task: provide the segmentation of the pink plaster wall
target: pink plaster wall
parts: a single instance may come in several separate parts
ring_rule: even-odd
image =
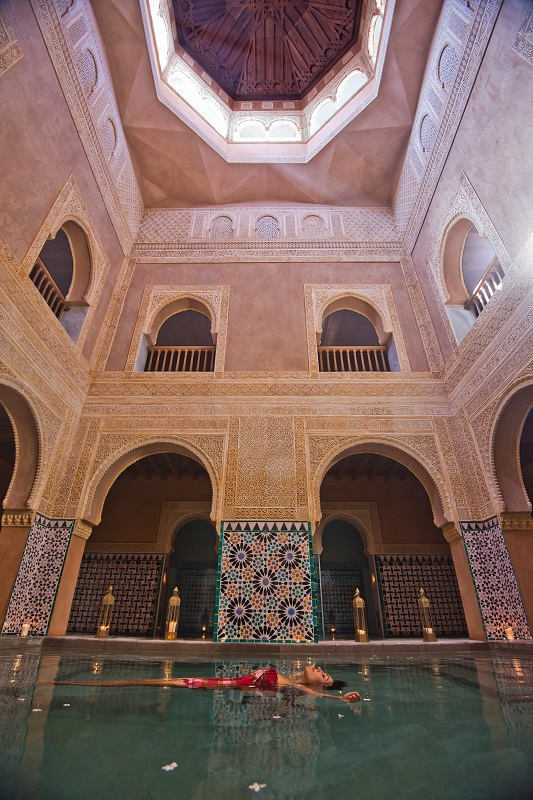
[[[1,76],[0,151],[2,155],[2,168],[0,172],[0,233],[18,259],[23,259],[69,176],[73,175],[110,262],[110,271],[83,351],[86,356],[91,352],[103,318],[123,255],[78,135],[35,17],[29,3],[8,0],[2,4],[24,54],[22,58]]]
[[[108,370],[122,370],[126,360],[144,288],[147,284],[175,285],[231,285],[225,370],[230,371],[264,370],[269,371],[306,371],[308,367],[304,298],[304,284],[368,284],[383,283],[392,285],[394,298],[412,370],[427,371],[428,365],[400,266],[393,263],[221,263],[217,264],[159,264],[155,274],[153,265],[137,263],[107,366]]]
[[[370,480],[363,476],[353,481],[347,475],[337,479],[331,476],[326,476],[323,482],[321,492],[321,502],[376,502],[383,543],[388,544],[416,543],[421,544],[443,544],[445,540],[440,529],[435,526],[428,497],[421,483],[414,477],[401,480],[394,478],[386,480],[380,477]]]

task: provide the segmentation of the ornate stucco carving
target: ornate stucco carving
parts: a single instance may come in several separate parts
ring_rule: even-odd
[[[7,16],[5,9],[0,6],[0,77],[24,55]]]
[[[503,531],[509,530],[516,531],[533,531],[533,516],[529,513],[504,513],[500,515],[500,525]]]
[[[385,332],[393,334],[400,364],[402,371],[406,372],[410,371],[410,365],[394,301],[392,290],[389,285],[304,285],[309,366],[311,372],[318,372],[317,335],[322,331],[322,320],[324,311],[332,301],[354,298],[360,299],[366,302],[375,309],[381,318]]]
[[[169,304],[182,299],[191,299],[199,301],[209,310],[211,318],[211,332],[216,342],[215,373],[223,371],[225,357],[229,303],[229,286],[182,286],[178,287],[149,285],[145,287],[130,348],[125,367],[126,371],[133,371],[140,345],[142,336],[150,331],[158,314]]]
[[[103,198],[120,242],[125,253],[129,252],[136,236],[143,212],[143,204],[129,154],[104,56],[100,51],[99,37],[94,29],[90,7],[86,0],[79,0],[65,14],[60,7],[62,0],[30,0],[80,138],[86,152]]]
[[[12,527],[28,527],[32,525],[35,516],[35,512],[24,510],[6,510],[2,513],[1,520],[1,526],[3,527],[7,526]]]

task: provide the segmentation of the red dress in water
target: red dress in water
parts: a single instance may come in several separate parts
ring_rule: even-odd
[[[276,669],[271,668],[258,669],[254,673],[236,678],[188,678],[184,680],[188,688],[192,689],[207,688],[211,689],[222,688],[250,688],[273,689],[277,688],[278,682],[278,675]]]

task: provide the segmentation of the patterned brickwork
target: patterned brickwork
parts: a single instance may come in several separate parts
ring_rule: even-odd
[[[68,632],[95,633],[101,601],[108,586],[112,584],[115,601],[110,635],[119,634],[149,635],[154,632],[156,611],[164,559],[164,554],[100,553],[85,553],[81,564],[68,626]]]
[[[457,636],[466,634],[466,625],[458,586],[451,556],[437,555],[375,555],[381,591],[386,635],[391,636],[422,636],[417,601],[418,589],[423,586],[431,603],[431,614],[436,636]]]
[[[353,608],[352,603],[355,588],[362,588],[362,572],[357,570],[339,570],[321,569],[321,594],[325,635],[329,639],[332,627],[335,627],[335,636],[354,636]]]
[[[75,520],[51,519],[37,513],[30,529],[17,577],[11,595],[1,634],[20,634],[22,624],[26,622],[30,624],[30,634],[42,636],[46,635],[73,528]]]
[[[479,604],[487,639],[492,640],[506,639],[505,630],[512,626],[515,638],[530,638],[531,635],[523,605],[522,599],[503,533],[496,517],[481,521],[460,522],[461,529]]]
[[[212,631],[215,607],[217,571],[215,568],[205,568],[203,569],[182,569],[178,571],[177,580],[181,598],[180,614],[178,628],[178,637],[187,636],[198,636],[204,624],[207,631]]]
[[[264,641],[286,643],[317,640],[317,619],[314,569],[309,522],[255,521],[222,522],[219,550],[219,580],[214,637],[215,641]]]

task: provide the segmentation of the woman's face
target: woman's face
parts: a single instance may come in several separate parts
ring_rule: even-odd
[[[331,685],[335,680],[328,674],[324,672],[321,668],[316,666],[316,664],[308,665],[304,670],[304,674],[305,682],[323,685]]]

